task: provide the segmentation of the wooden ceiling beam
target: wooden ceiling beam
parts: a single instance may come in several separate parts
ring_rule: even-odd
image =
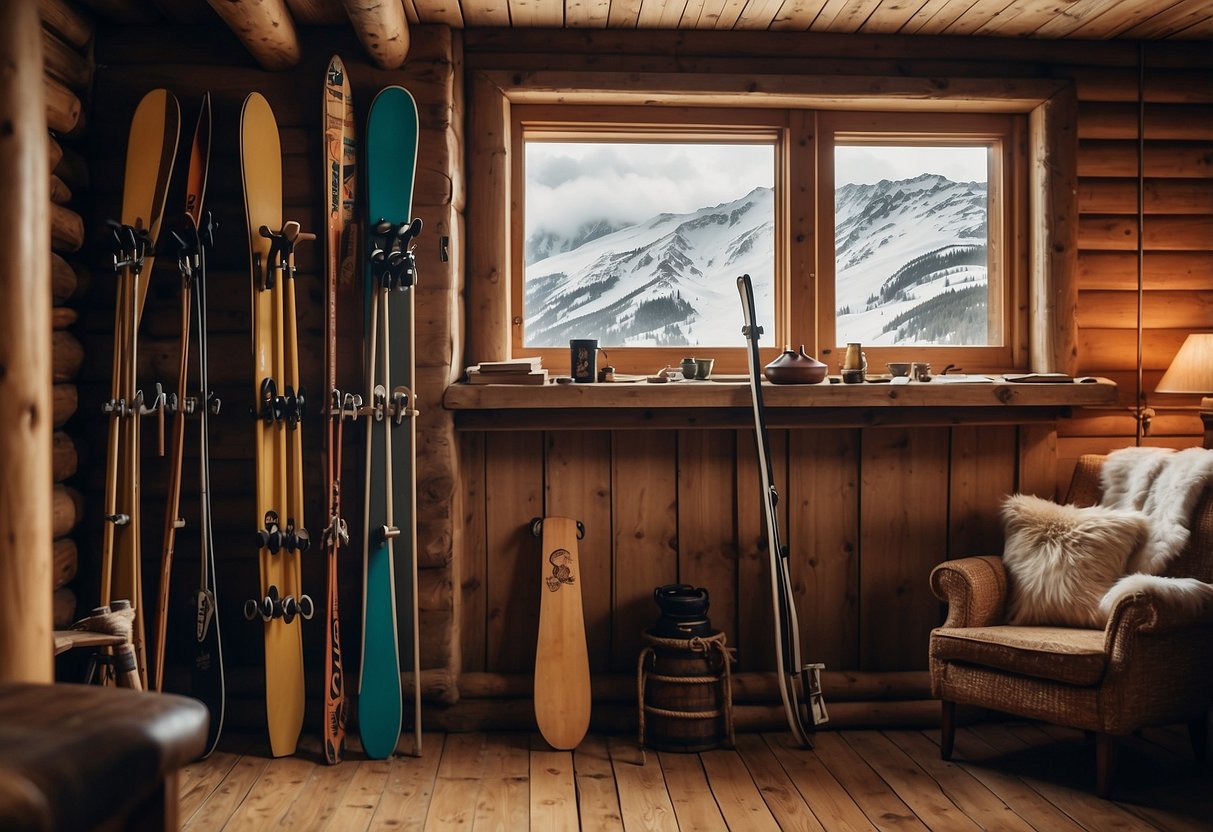
[[[210,5],[242,42],[257,62],[264,68],[271,71],[287,69],[297,64],[301,56],[301,50],[295,24],[283,0],[207,0]]]
[[[346,12],[361,43],[375,64],[382,69],[397,69],[403,64],[408,52],[410,41],[408,24],[402,0],[343,0]]]

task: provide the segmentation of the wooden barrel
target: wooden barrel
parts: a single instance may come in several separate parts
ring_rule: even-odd
[[[700,752],[733,743],[731,692],[729,681],[729,663],[724,633],[717,631],[709,635],[684,639],[664,637],[647,630],[643,636],[648,645],[641,653],[638,670],[641,743],[658,750],[677,752]]]

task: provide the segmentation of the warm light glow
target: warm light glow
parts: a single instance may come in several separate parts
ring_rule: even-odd
[[[1166,372],[1155,389],[1159,393],[1191,393],[1208,394],[1213,393],[1213,334],[1191,334],[1187,338]]]

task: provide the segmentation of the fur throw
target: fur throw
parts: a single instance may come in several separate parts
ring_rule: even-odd
[[[1213,451],[1191,448],[1178,452],[1165,448],[1131,447],[1114,451],[1108,455],[1101,469],[1102,505],[1114,509],[1141,511],[1149,518],[1150,530],[1146,542],[1130,561],[1126,572],[1159,575],[1182,552],[1189,538],[1192,513],[1206,483],[1213,475]]]
[[[1144,514],[1099,506],[1082,508],[1018,494],[1005,499],[1002,512],[1007,537],[1003,557],[1009,580],[1008,623],[1015,625],[1056,625],[1094,628],[1103,627],[1109,614],[1101,610],[1100,601],[1124,573],[1126,564],[1148,535],[1149,523]]]
[[[1185,617],[1193,617],[1200,614],[1206,607],[1213,607],[1213,585],[1202,582],[1194,578],[1179,578],[1155,576],[1138,573],[1124,576],[1106,593],[1100,602],[1100,612],[1105,621],[1121,600],[1137,593],[1146,593],[1159,597],[1167,605],[1181,610]]]

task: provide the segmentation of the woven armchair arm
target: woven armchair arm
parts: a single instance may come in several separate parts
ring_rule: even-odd
[[[963,558],[942,563],[935,567],[930,576],[930,587],[938,598],[948,604],[948,614],[944,627],[979,627],[999,624],[1004,620],[1007,589],[1007,576],[1001,558],[993,556]]]
[[[1110,650],[1119,640],[1136,632],[1153,634],[1196,627],[1213,627],[1213,604],[1196,605],[1178,603],[1166,597],[1144,589],[1121,598],[1112,611],[1106,627],[1106,644]]]
[[[1201,665],[1208,671],[1213,671],[1213,653],[1209,650],[1213,642],[1213,605],[1183,605],[1150,591],[1139,591],[1121,598],[1113,609],[1105,630],[1105,650],[1109,660],[1109,673],[1131,673],[1139,654],[1171,666]],[[1199,672],[1194,666],[1190,671]]]

